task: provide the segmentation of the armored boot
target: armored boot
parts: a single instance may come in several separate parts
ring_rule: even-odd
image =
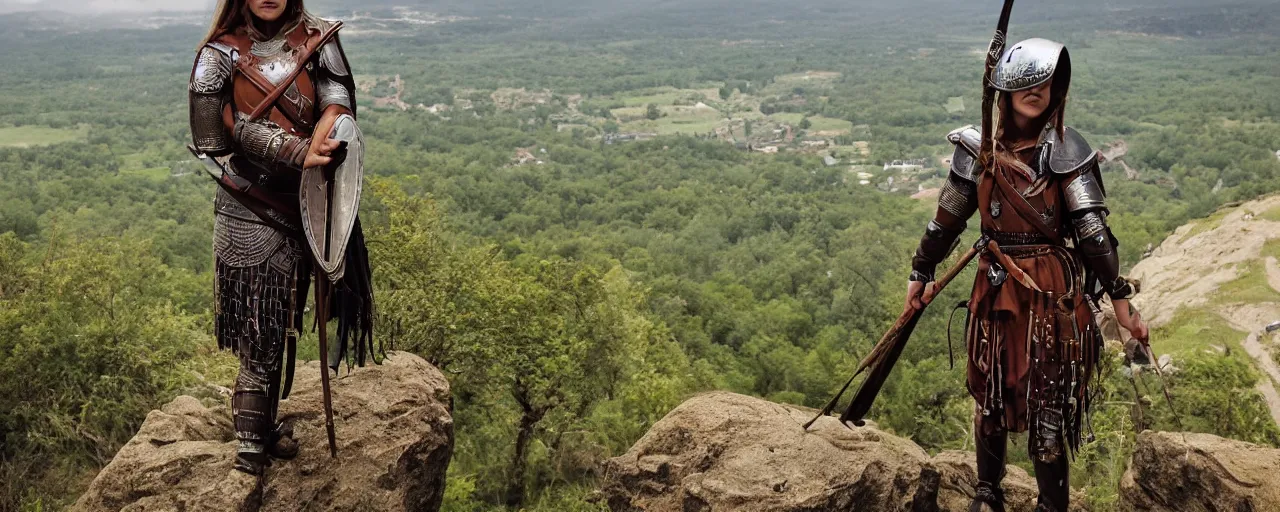
[[[263,394],[244,389],[237,389],[232,401],[234,421],[239,442],[234,465],[235,469],[254,476],[262,476],[270,462],[267,446],[270,429],[265,427],[270,425],[268,418],[270,411],[269,399]]]
[[[1069,469],[1067,457],[1059,455],[1048,461],[1044,461],[1036,458],[1034,465],[1039,495],[1036,512],[1067,512],[1069,504]]]
[[[975,488],[974,498],[969,508],[969,512],[1004,512],[1004,494],[1000,485],[1005,473],[1005,463],[1007,443],[1007,432],[1003,431],[988,436],[976,435],[977,459],[977,470],[978,482]]]
[[[262,423],[254,411],[246,411],[237,407],[236,412],[237,425],[245,425],[245,431],[239,433],[240,441],[235,464],[236,469],[249,474],[257,476],[264,474],[265,468],[271,466],[271,459],[290,460],[296,458],[299,452],[298,444],[293,438],[292,424],[279,423],[267,431],[265,435],[253,435],[252,432]],[[245,400],[233,400],[233,403],[246,402]]]
[[[270,464],[271,449],[277,438],[274,418],[278,401],[272,395],[273,387],[271,383],[272,369],[253,358],[264,353],[257,344],[245,342],[240,350],[241,364],[232,401],[232,406],[235,430],[239,441],[234,469],[260,477]]]
[[[267,447],[267,453],[273,458],[281,460],[291,460],[297,457],[299,453],[299,446],[296,440],[293,439],[293,429],[291,424],[283,423],[278,423],[269,437],[270,442]]]
[[[270,374],[269,396],[272,397],[270,420],[274,425],[266,437],[266,452],[271,458],[281,460],[291,460],[297,457],[299,450],[299,445],[293,438],[293,426],[292,422],[277,421],[278,416],[281,392],[281,376],[282,368],[278,365]],[[284,362],[292,365],[292,360]]]

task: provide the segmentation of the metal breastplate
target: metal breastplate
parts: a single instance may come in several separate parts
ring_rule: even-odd
[[[255,67],[260,73],[274,85],[279,85],[291,75],[299,65],[296,60],[298,49],[291,47],[288,43],[288,31],[283,31],[277,37],[265,42],[253,41],[249,52],[259,59]],[[298,107],[298,112],[306,112],[312,110],[313,100],[302,95],[295,83],[290,85],[283,95],[282,101],[287,101]]]

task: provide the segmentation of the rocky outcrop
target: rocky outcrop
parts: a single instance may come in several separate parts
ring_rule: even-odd
[[[660,421],[626,453],[604,464],[604,480],[600,498],[615,512],[760,511],[778,512],[967,510],[977,478],[973,453],[947,451],[933,458],[911,441],[881,431],[872,426],[850,430],[831,417],[823,417],[806,433],[802,426],[815,412],[726,392],[713,392],[691,398]],[[1032,511],[1036,495],[1035,481],[1019,468],[1011,467],[1004,483],[1010,511]]]
[[[1139,434],[1129,469],[1121,479],[1120,490],[1122,510],[1170,512],[1227,511],[1265,511],[1280,510],[1280,450],[1265,448],[1253,444],[1225,439],[1207,434],[1156,432],[1148,431]]]
[[[1132,269],[1130,277],[1141,280],[1143,291],[1132,300],[1153,328],[1168,324],[1180,309],[1200,307],[1211,301],[1221,286],[1240,277],[1250,264],[1261,265],[1266,259],[1262,251],[1268,241],[1280,238],[1280,222],[1271,221],[1265,213],[1280,210],[1280,194],[1245,203],[1236,207],[1223,209],[1211,216],[1182,226],[1160,244],[1149,257],[1145,258]]]
[[[292,397],[281,403],[280,419],[294,423],[294,432],[302,450],[297,460],[276,462],[261,481],[232,469],[235,447],[230,410],[225,406],[206,407],[194,398],[182,396],[149,415],[138,433],[98,475],[72,511],[209,511],[213,512],[327,510],[431,511],[440,508],[453,443],[450,388],[441,372],[414,354],[392,353],[383,365],[360,368],[331,381],[338,451],[336,460],[329,457],[320,390],[320,365],[316,362],[299,366]]]

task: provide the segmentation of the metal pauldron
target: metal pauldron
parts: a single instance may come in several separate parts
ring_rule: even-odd
[[[1068,212],[1072,213],[1081,211],[1101,209],[1105,208],[1105,198],[1101,184],[1093,172],[1085,172],[1078,176],[1068,184],[1064,192]]]
[[[330,106],[338,105],[354,111],[350,92],[346,86],[331,78],[327,77],[320,77],[316,84],[316,92],[318,105],[318,109],[322,112]]]
[[[223,122],[222,114],[224,107],[228,102],[228,93],[233,64],[237,55],[236,50],[214,43],[201,49],[195,63],[189,85],[189,113],[193,144],[199,149],[212,156],[222,156],[232,151],[232,140]]]
[[[233,62],[236,57],[235,50],[217,45],[215,46],[207,46],[201,49],[196,60],[189,86],[189,91],[200,94],[213,94],[222,92],[232,76]]]
[[[976,181],[975,173],[976,165],[976,158],[979,151],[980,137],[979,130],[971,125],[954,130],[948,134],[947,138],[949,142],[956,146],[952,159],[950,170],[950,176],[964,182],[972,183]]]
[[[343,77],[348,75],[349,71],[346,66],[345,59],[341,48],[338,42],[336,40],[326,43],[321,49],[319,55],[319,62],[322,68],[329,73],[335,76]]]
[[[1100,197],[1105,196],[1105,189],[1097,172],[1097,165],[1100,154],[1092,148],[1086,139],[1076,130],[1070,127],[1064,127],[1061,137],[1054,126],[1048,125],[1042,137],[1042,142],[1043,147],[1040,158],[1040,166],[1058,175],[1065,175],[1093,173]]]

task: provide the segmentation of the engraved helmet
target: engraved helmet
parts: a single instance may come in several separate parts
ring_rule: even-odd
[[[1056,76],[1054,86],[1055,92],[1060,92],[1065,96],[1070,79],[1071,65],[1069,52],[1063,44],[1040,38],[1032,38],[1009,46],[1005,51],[995,69],[992,86],[1001,92],[1015,92],[1036,87]]]

